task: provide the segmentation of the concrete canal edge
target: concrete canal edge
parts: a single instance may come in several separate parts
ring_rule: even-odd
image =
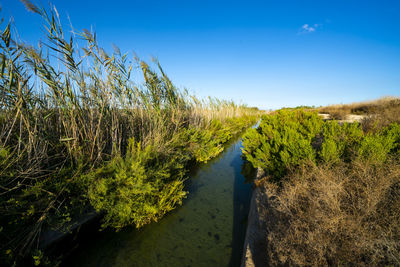
[[[244,245],[243,252],[241,267],[251,267],[268,266],[267,249],[267,225],[265,220],[268,207],[268,200],[266,195],[262,192],[260,187],[255,187],[253,191],[249,210],[248,221]],[[258,168],[256,176],[256,181],[262,178],[264,174],[262,170]]]
[[[72,235],[80,230],[81,227],[87,225],[92,222],[101,218],[101,214],[95,211],[91,208],[87,208],[87,210],[78,216],[72,219],[72,221],[56,229],[44,229],[43,233],[40,237],[39,242],[39,248],[44,249],[48,248],[52,245],[56,243],[61,241],[67,237]]]

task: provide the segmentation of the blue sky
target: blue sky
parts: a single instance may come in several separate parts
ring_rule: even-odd
[[[233,100],[266,109],[302,105],[323,105],[367,100],[389,95],[400,96],[400,1],[379,0],[375,1],[328,0],[310,1],[210,1],[206,0],[160,1],[131,1],[53,0],[63,21],[68,25],[68,15],[75,29],[94,28],[103,47],[110,51],[115,43],[124,52],[134,51],[143,59],[149,61],[152,56],[158,58],[166,72],[177,86],[188,89],[200,97],[212,96]],[[28,12],[18,0],[0,0],[3,16],[14,18],[15,24],[22,39],[30,43],[36,43],[42,35],[39,16]]]

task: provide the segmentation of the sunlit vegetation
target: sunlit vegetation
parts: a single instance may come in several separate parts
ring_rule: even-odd
[[[361,123],[339,123],[335,120],[323,121],[317,113],[300,110],[282,110],[270,115],[264,115],[258,128],[248,130],[244,137],[243,146],[243,154],[252,165],[265,171],[265,176],[257,183],[268,198],[266,217],[268,245],[266,252],[271,265],[400,265],[400,126],[397,122],[400,114],[396,111],[400,106],[396,99],[391,99],[385,104],[374,105],[368,104],[368,109],[373,109],[373,116],[368,117]],[[380,122],[382,117],[386,118],[385,123]]]
[[[379,117],[380,123],[382,127],[382,125],[387,125],[393,122],[400,122],[400,97],[385,97],[375,100],[349,104],[336,105],[332,105],[318,108],[319,113],[326,113],[331,115],[335,119],[346,119],[347,116],[351,114],[360,115],[364,115],[368,117]],[[373,120],[377,123],[378,123],[378,120]]]
[[[1,259],[4,264],[14,264],[18,259],[33,255],[34,264],[44,262],[39,240],[45,229],[63,227],[90,207],[103,217],[103,227],[110,226],[119,229],[128,225],[139,227],[157,220],[180,204],[187,194],[183,184],[190,163],[206,162],[223,151],[223,144],[237,134],[256,122],[259,110],[212,98],[203,101],[174,86],[157,61],[150,65],[136,57],[131,62],[128,54],[122,54],[117,47],[112,54],[101,48],[94,33],[86,30],[65,32],[55,7],[48,10],[40,8],[27,1],[23,1],[29,10],[42,18],[45,37],[37,48],[19,42],[12,25],[2,22],[0,50],[0,145]]]

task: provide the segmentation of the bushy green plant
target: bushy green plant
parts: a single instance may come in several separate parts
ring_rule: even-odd
[[[322,143],[320,152],[319,153],[321,160],[327,163],[333,163],[337,162],[342,159],[344,160],[348,160],[354,157],[360,142],[363,137],[363,132],[361,128],[358,123],[346,123],[341,125],[336,121],[328,121],[324,123],[321,134],[321,139]]]
[[[314,113],[286,109],[279,111],[272,115],[263,116],[259,128],[247,130],[243,140],[243,154],[254,167],[263,169],[269,174],[279,180],[288,170],[300,165],[305,161],[314,162],[315,164],[324,163],[335,164],[341,162],[350,162],[356,159],[376,164],[385,162],[391,153],[398,151],[400,139],[400,127],[397,123],[369,133],[364,133],[359,123],[345,123],[341,125],[335,121],[323,121]]]
[[[201,130],[191,128],[193,129],[188,130],[186,134],[187,134],[188,138],[188,149],[190,152],[198,162],[206,162],[210,159],[214,157],[223,151],[223,146],[215,139],[212,130]]]
[[[305,112],[301,110],[281,110],[271,116],[263,116],[260,124],[258,128],[249,130],[243,137],[243,155],[252,163],[254,167],[260,167],[277,177],[284,175],[287,169],[297,165],[306,160],[315,161],[316,154],[312,146],[312,142],[315,137],[321,130],[323,123],[322,119],[315,113],[311,112]]]
[[[336,163],[340,160],[344,150],[344,146],[342,143],[338,143],[332,138],[326,138],[322,144],[320,154],[322,160],[327,163]]]
[[[395,146],[394,144],[393,150],[397,152],[399,152],[398,151],[400,147],[400,124],[398,123],[392,123],[387,127],[383,128],[383,134],[394,140]]]
[[[380,164],[385,162],[390,152],[397,146],[395,137],[394,135],[377,132],[378,133],[370,133],[366,135],[361,142],[360,147],[358,151],[358,157],[362,160],[367,161],[373,164]],[[390,131],[387,133],[391,133]]]
[[[129,142],[128,150],[125,156],[117,155],[103,167],[99,168],[94,171],[82,176],[82,178],[88,186],[88,197],[92,206],[99,212],[105,212],[104,222],[103,226],[111,226],[119,229],[130,224],[134,224],[138,227],[156,220],[182,202],[182,199],[187,195],[183,188],[183,180],[185,171],[184,166],[185,158],[179,158],[179,154],[169,158],[162,158],[157,152],[156,147],[149,145],[143,149],[140,142],[136,142],[132,138]],[[174,174],[173,178],[170,174]]]

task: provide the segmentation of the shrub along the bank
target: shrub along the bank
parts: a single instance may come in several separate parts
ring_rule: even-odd
[[[317,165],[324,163],[332,164],[340,161],[349,162],[357,158],[376,163],[384,163],[390,154],[398,151],[400,125],[395,124],[377,129],[373,132],[364,132],[359,123],[345,123],[341,125],[336,121],[324,121],[314,112],[280,110],[273,115],[263,115],[259,127],[255,129],[249,129],[243,137],[243,155],[254,167],[263,169],[272,177],[279,180],[290,170],[306,163],[312,162]]]
[[[266,174],[260,185],[269,200],[269,209],[266,213],[268,246],[266,252],[271,265],[398,265],[400,261],[400,132],[400,124],[394,123],[367,131],[358,123],[339,123],[335,121],[323,121],[316,114],[299,110],[292,111],[282,110],[272,115],[263,116],[258,128],[246,131],[243,142],[243,156],[256,167],[263,169]]]
[[[257,168],[261,168],[267,171],[276,177],[280,177],[284,175],[289,167],[295,166],[306,160],[314,161],[316,157],[316,153],[312,146],[312,142],[320,132],[324,122],[314,113],[300,111],[280,110],[274,116],[264,115],[261,120],[259,127],[256,129],[251,129],[243,136],[243,155]]]

